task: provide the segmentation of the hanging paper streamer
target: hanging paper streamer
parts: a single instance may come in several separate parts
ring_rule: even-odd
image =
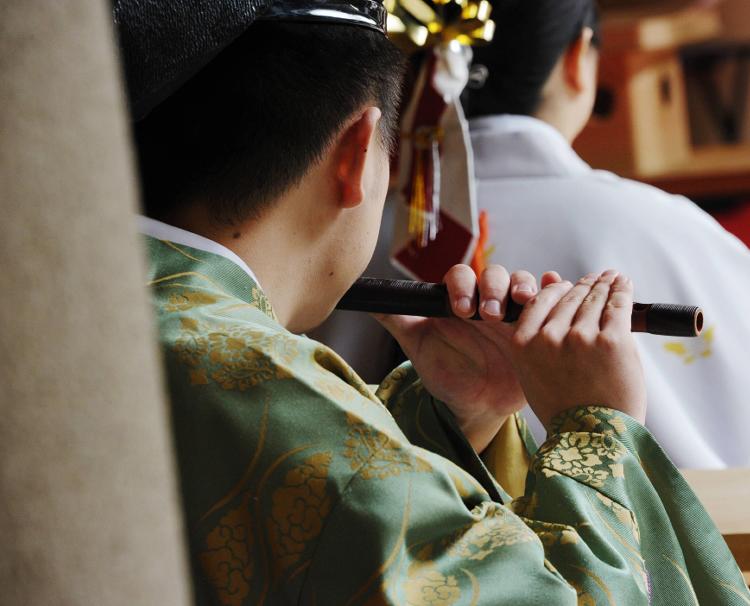
[[[491,39],[495,25],[488,19],[491,9],[488,2],[446,0],[428,3],[421,0],[390,1],[389,34],[405,48],[424,50],[425,55],[410,102],[403,115],[398,190],[401,202],[397,208],[392,255],[394,265],[408,275],[421,280],[440,281],[449,268],[457,263],[468,263],[472,258],[479,233],[475,196],[473,161],[467,124],[459,100],[460,95],[468,81],[472,54],[470,44]]]

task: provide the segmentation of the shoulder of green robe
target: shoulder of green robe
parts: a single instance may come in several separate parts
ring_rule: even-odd
[[[245,595],[235,603],[250,603],[263,594],[277,596],[297,590],[331,511],[336,507],[353,478],[405,478],[444,466],[464,493],[482,492],[460,468],[410,443],[384,405],[338,355],[321,344],[286,331],[263,308],[261,296],[243,299],[217,276],[219,261],[192,250],[181,252],[170,250],[157,250],[163,260],[153,272],[151,282],[171,399],[182,487],[194,564],[208,592],[223,601]],[[186,252],[200,261],[182,261]],[[159,249],[166,245],[154,242],[149,244]]]

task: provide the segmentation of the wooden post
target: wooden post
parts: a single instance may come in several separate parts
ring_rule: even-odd
[[[110,4],[105,0],[3,0],[0,9],[0,387],[0,604],[19,605],[187,605],[189,596],[171,443],[146,292],[142,256],[133,221],[137,198],[112,30]]]

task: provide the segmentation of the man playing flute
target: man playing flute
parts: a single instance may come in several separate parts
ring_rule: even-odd
[[[630,328],[633,284],[615,271],[587,275],[574,285],[549,272],[538,287],[531,275],[492,265],[477,282],[469,267],[455,266],[445,278],[457,320],[394,318],[385,320],[411,359],[373,392],[334,352],[300,334],[320,323],[370,260],[388,183],[388,153],[397,106],[401,58],[385,37],[385,12],[380,0],[224,0],[206,4],[175,0],[157,3],[117,0],[115,6],[134,116],[147,219],[142,220],[149,256],[150,279],[168,378],[197,604],[256,604],[746,604],[750,598],[728,548],[689,488],[642,424],[646,406],[643,376]],[[502,425],[528,401],[547,426],[548,440],[532,456],[524,495],[513,501],[478,458]],[[500,323],[510,296],[526,308],[515,326]],[[478,308],[485,322],[468,321]]]

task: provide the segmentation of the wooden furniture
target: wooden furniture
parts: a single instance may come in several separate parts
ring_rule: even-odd
[[[711,198],[735,198],[750,197],[750,143],[740,145],[714,145],[696,148],[680,163],[676,163],[659,174],[641,178],[648,183],[671,193],[684,195],[694,200],[705,200]]]
[[[682,473],[708,511],[729,546],[746,578],[750,583],[750,469],[715,470],[684,470]]]
[[[600,87],[611,100],[609,112],[594,118],[574,145],[579,154],[596,168],[606,168],[624,176],[646,178],[671,172],[688,163],[692,155],[685,85],[678,51],[683,46],[717,37],[721,31],[721,20],[717,9],[688,7],[674,8],[666,12],[661,3],[656,8],[617,9],[606,13],[602,23],[603,43],[600,74]]]

